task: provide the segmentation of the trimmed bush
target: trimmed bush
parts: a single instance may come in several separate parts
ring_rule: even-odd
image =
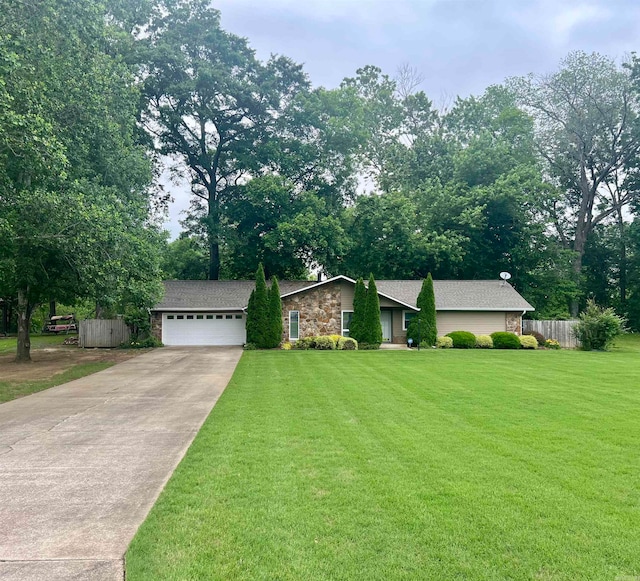
[[[358,350],[358,344],[356,340],[350,337],[341,337],[337,343],[337,350]]]
[[[243,347],[244,350],[256,350],[257,348],[257,346],[253,343],[246,343]]]
[[[364,314],[364,318],[361,338],[355,337],[359,342],[367,343],[372,345],[377,344],[377,349],[382,342],[382,330],[380,316],[380,307],[378,294],[373,274],[370,274],[367,290]]]
[[[282,313],[282,307],[278,282],[276,277],[273,275],[271,287],[268,291],[268,313],[267,322],[268,326],[267,347],[272,348],[278,347],[282,341],[283,328]]]
[[[377,350],[380,348],[380,344],[374,343],[358,343],[358,350]]]
[[[284,350],[290,350],[294,347],[293,346],[291,342],[285,342],[281,345],[281,349]]]
[[[409,323],[407,331],[407,339],[413,339],[413,345],[417,345],[419,341],[421,347],[431,347],[435,344],[437,337],[435,299],[432,278],[430,272],[427,277],[423,281],[420,293],[417,298],[417,307],[421,309]]]
[[[493,341],[493,345],[494,349],[521,349],[521,344],[519,338],[516,334],[509,332],[495,332],[490,335]]]
[[[477,335],[476,338],[476,347],[483,349],[489,349],[493,348],[493,341],[490,335]]]
[[[318,350],[336,350],[336,342],[329,336],[319,336],[314,338],[315,340],[315,344],[314,348]]]
[[[441,336],[443,337],[438,337],[436,341],[436,347],[442,349],[448,349],[453,347],[453,340],[451,337],[445,336]]]
[[[524,335],[529,335],[535,337],[539,346],[544,346],[545,344],[546,338],[540,333],[536,331],[532,331],[527,333]]]
[[[545,342],[544,346],[549,349],[559,350],[561,347],[560,343],[556,340],[552,339],[547,339]]]
[[[336,344],[336,347],[342,337],[342,335],[337,334],[333,334],[328,336],[332,339],[333,339]]]
[[[586,309],[580,314],[578,323],[573,327],[573,334],[581,343],[581,349],[586,351],[593,350],[607,350],[617,336],[623,333],[625,329],[625,319],[616,314],[612,308],[607,308],[599,307],[593,300],[589,300]]]
[[[476,338],[474,334],[470,332],[464,331],[455,331],[447,334],[446,336],[451,338],[453,342],[453,348],[462,349],[468,349],[475,348],[476,344]]]
[[[297,340],[294,344],[294,349],[301,350],[306,350],[315,348],[315,337],[305,337]]]
[[[353,312],[349,328],[349,335],[358,342],[363,341],[365,313],[367,290],[362,279],[363,278],[358,278],[355,285],[353,304]]]
[[[534,336],[530,335],[523,335],[518,338],[523,349],[538,349],[538,341]]]
[[[150,336],[144,339],[133,339],[120,345],[120,348],[133,349],[153,348],[164,347],[163,343],[154,336]]]

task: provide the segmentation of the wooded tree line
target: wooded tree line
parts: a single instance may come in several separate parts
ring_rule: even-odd
[[[377,278],[491,278],[504,269],[541,317],[569,317],[590,297],[629,316],[632,326],[640,327],[640,224],[637,219],[638,203],[640,61],[635,56],[622,66],[600,54],[571,53],[551,74],[510,79],[478,96],[456,99],[449,107],[436,107],[419,88],[420,78],[407,66],[392,77],[374,66],[365,66],[335,89],[314,88],[300,65],[281,55],[260,61],[247,40],[222,30],[219,13],[204,0],[111,0],[71,3],[60,0],[0,0],[0,295],[14,302],[24,328],[35,305],[51,299],[68,303],[86,297],[106,309],[144,308],[157,300],[160,276],[180,278],[251,278],[261,262],[267,278],[299,278],[316,269],[357,278],[373,272]],[[180,238],[167,244],[158,224],[167,199],[156,178],[164,166],[191,187],[192,203]]]

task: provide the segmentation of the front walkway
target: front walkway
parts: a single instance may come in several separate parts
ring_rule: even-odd
[[[155,350],[101,372],[36,394],[0,405],[0,579],[13,581],[58,580],[114,581],[123,579],[123,557],[127,546],[228,382],[242,353],[240,348],[208,348],[167,348]]]

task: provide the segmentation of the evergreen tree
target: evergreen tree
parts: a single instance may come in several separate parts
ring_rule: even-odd
[[[255,344],[259,348],[268,348],[270,344],[269,305],[269,296],[262,264],[260,262],[256,275],[256,286],[250,297],[247,313],[247,321],[246,325],[247,333],[247,342]]]
[[[380,318],[380,310],[379,299],[373,274],[370,274],[370,278],[366,295],[364,328],[362,342],[366,344],[379,346],[382,342],[382,328]]]
[[[417,306],[420,310],[410,322],[407,331],[407,338],[413,338],[414,344],[425,343],[431,346],[435,344],[437,337],[435,298],[432,276],[430,272],[425,280],[424,278],[420,293],[417,298]]]
[[[349,329],[349,336],[359,342],[362,340],[364,324],[367,291],[362,278],[358,278],[355,285],[353,304],[353,313]]]
[[[275,348],[279,346],[282,340],[283,327],[282,318],[282,305],[280,295],[280,291],[277,279],[274,275],[272,278],[272,283],[269,292],[269,310],[270,348]]]

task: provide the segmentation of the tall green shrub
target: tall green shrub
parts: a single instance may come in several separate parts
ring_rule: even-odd
[[[363,329],[363,339],[358,341],[365,344],[379,346],[382,342],[382,328],[380,318],[380,310],[379,299],[373,274],[371,273],[366,294],[365,311],[365,315]]]
[[[415,345],[425,343],[429,345],[434,345],[437,338],[436,309],[432,275],[429,273],[426,279],[423,280],[422,287],[417,299],[416,305],[420,310],[410,322],[407,331],[407,338],[412,338]]]
[[[276,277],[273,275],[271,286],[269,292],[269,336],[270,342],[269,347],[274,348],[279,346],[282,340],[283,325],[282,318],[282,306],[279,285]]]
[[[247,338],[247,343],[251,343],[260,348],[267,348],[271,345],[270,337],[269,314],[269,300],[264,271],[262,264],[260,262],[256,274],[256,286],[250,297],[247,312],[247,320],[246,324]]]
[[[356,341],[361,342],[363,337],[365,314],[367,291],[362,278],[358,278],[355,285],[353,304],[353,313],[349,329],[349,336],[355,339]]]
[[[582,350],[607,350],[615,338],[625,331],[625,321],[622,317],[618,316],[612,308],[603,308],[598,306],[593,300],[589,300],[586,309],[580,314],[579,321],[574,327],[573,332],[576,338],[580,341]]]

